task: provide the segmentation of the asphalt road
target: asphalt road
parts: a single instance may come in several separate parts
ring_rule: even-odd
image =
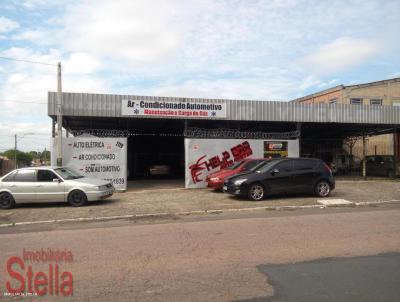
[[[13,256],[22,256],[23,249],[32,251],[50,248],[71,251],[73,255],[73,263],[60,263],[60,271],[70,271],[73,276],[73,301],[378,301],[391,301],[400,296],[399,258],[400,246],[400,208],[397,204],[382,208],[317,210],[274,213],[269,212],[247,213],[243,216],[198,217],[160,223],[116,222],[108,224],[61,226],[52,230],[37,226],[27,230],[12,228],[1,230],[0,261],[4,268],[8,259]],[[57,297],[48,294],[44,297],[24,298],[23,301],[57,301]],[[4,283],[11,278],[3,268],[0,282],[1,292],[5,291]],[[34,271],[48,270],[48,263],[31,263]],[[1,298],[15,301],[21,298]]]

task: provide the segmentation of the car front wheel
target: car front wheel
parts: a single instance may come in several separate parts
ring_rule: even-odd
[[[315,188],[315,194],[319,197],[327,197],[330,193],[331,190],[330,185],[327,181],[322,181],[318,182]]]
[[[264,187],[260,184],[254,184],[250,186],[248,193],[248,198],[254,201],[258,201],[263,199],[265,192]]]
[[[10,193],[6,192],[2,192],[1,194],[0,192],[0,208],[3,209],[9,209],[14,207],[15,205],[15,201],[13,197]]]
[[[85,205],[87,202],[87,197],[85,193],[81,191],[77,190],[73,190],[68,196],[68,201],[72,206],[77,207]]]

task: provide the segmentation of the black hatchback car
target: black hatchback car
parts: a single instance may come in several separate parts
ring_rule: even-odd
[[[266,195],[286,193],[313,193],[320,197],[327,197],[335,187],[335,181],[329,167],[321,159],[305,158],[283,158],[268,161],[258,166],[249,172],[235,175],[225,180],[223,187],[223,191],[236,195],[247,196],[249,199],[257,201],[263,199]]]

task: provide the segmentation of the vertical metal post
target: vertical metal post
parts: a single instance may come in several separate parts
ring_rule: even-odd
[[[17,161],[17,134],[15,134],[15,139],[14,154],[14,163],[15,161],[14,168],[16,169],[18,168]]]
[[[301,151],[302,147],[301,149],[302,139],[302,123],[297,123],[296,126],[296,130],[299,131],[299,137],[298,135],[299,145],[299,157],[303,156],[302,155]]]
[[[57,74],[57,127],[57,166],[62,166],[62,92],[61,71],[61,62],[58,62],[57,67],[58,67]]]
[[[362,169],[362,176],[365,177],[366,177],[366,145],[365,130],[363,130],[362,142],[363,146],[363,151],[362,149],[363,155],[363,159],[362,164],[363,162]]]
[[[54,119],[52,119],[52,137],[55,138],[56,136],[56,130],[55,129],[56,123]]]
[[[394,162],[393,160],[394,166],[394,177],[398,176],[397,170],[398,166],[399,155],[399,142],[398,138],[397,125],[394,126],[393,137],[393,148]]]

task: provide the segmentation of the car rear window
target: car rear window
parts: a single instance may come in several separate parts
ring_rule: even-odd
[[[19,170],[16,174],[14,180],[14,181],[19,182],[35,182],[36,180],[36,175],[35,170]]]
[[[16,171],[13,172],[3,179],[2,182],[9,182],[14,181],[15,175],[16,175]]]
[[[229,170],[233,170],[240,166],[243,162],[243,160],[241,161],[235,162],[233,165],[227,168]]]
[[[250,161],[245,164],[244,163],[243,169],[244,171],[248,171],[255,167],[259,164],[265,160],[252,160]]]
[[[318,162],[318,161],[310,159],[301,159],[299,160],[295,160],[294,163],[294,169],[297,170],[311,170],[315,168],[317,166]]]
[[[284,172],[288,172],[293,171],[294,167],[294,160],[285,160],[279,163],[275,166],[274,165],[274,169],[277,169]]]

